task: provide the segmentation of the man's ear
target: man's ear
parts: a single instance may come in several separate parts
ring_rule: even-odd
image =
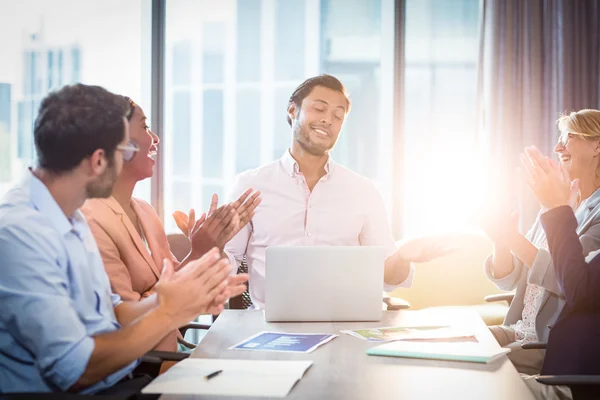
[[[107,167],[108,163],[106,156],[106,152],[102,149],[96,149],[89,158],[89,166],[91,173],[95,176],[99,176],[103,174]]]
[[[288,109],[288,117],[289,117],[291,121],[294,121],[296,118],[296,114],[297,116],[298,109],[295,103],[292,102],[289,106]]]

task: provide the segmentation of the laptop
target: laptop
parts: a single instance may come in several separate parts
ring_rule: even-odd
[[[297,322],[304,321],[379,321],[382,316],[382,304],[384,261],[384,251],[383,247],[357,246],[304,246],[300,247],[276,246],[266,248],[266,258],[265,317],[267,321]]]

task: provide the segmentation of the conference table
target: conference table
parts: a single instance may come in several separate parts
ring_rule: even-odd
[[[500,347],[477,313],[464,309],[443,309],[420,310],[384,311],[382,320],[377,322],[304,322],[300,323],[282,322],[266,322],[263,311],[245,310],[225,310],[217,319],[190,357],[204,358],[266,360],[310,360],[315,363],[306,371],[304,376],[292,389],[286,398],[291,399],[470,399],[484,400],[504,399],[526,400],[534,398],[506,356],[488,364],[389,357],[370,356],[365,353],[367,349],[378,344],[365,341],[340,332],[340,330],[395,326],[453,325],[471,328],[480,344]],[[228,348],[261,331],[272,331],[292,333],[336,333],[338,337],[307,354],[235,350],[228,350]],[[160,399],[224,399],[217,396],[163,395]],[[250,397],[239,397],[238,399],[253,399]]]

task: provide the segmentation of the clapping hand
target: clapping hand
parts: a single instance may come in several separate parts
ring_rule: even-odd
[[[218,314],[223,310],[224,304],[230,297],[234,297],[244,292],[248,274],[242,274],[230,276],[231,267],[227,258],[222,258],[218,249],[214,248],[203,256],[188,263],[179,270],[175,271],[171,262],[166,258],[161,276],[155,287],[160,307],[169,317],[175,327],[181,326],[201,314]]]
[[[521,154],[521,163],[523,167],[522,175],[528,185],[543,208],[547,210],[565,205],[570,206],[574,208],[578,197],[578,180],[570,181],[568,174],[556,161],[544,156],[535,146],[525,148],[525,154]]]
[[[255,210],[261,202],[260,194],[259,190],[253,193],[253,189],[248,189],[234,202],[230,205],[236,210],[236,217],[234,220],[235,226],[228,236],[223,236],[224,243],[223,245],[233,238],[241,229],[249,223],[254,215]],[[216,203],[219,199],[213,194],[213,199]]]
[[[430,261],[436,258],[447,255],[455,251],[456,249],[452,247],[442,235],[431,235],[419,238],[405,240],[398,243],[398,248],[397,253],[399,257],[406,261],[421,263]]]
[[[486,213],[484,216],[480,216],[479,226],[490,239],[497,245],[502,245],[507,246],[519,233],[519,213],[516,211],[511,214],[495,211]]]
[[[226,243],[230,240],[251,220],[254,215],[254,211],[261,201],[259,192],[252,193],[253,189],[248,189],[234,202],[230,204],[224,205],[218,208],[218,196],[213,194],[211,203],[208,214],[203,214],[196,222],[195,217],[195,212],[192,208],[188,215],[180,211],[174,211],[173,216],[179,229],[189,238],[192,244],[192,251],[198,255],[202,254],[215,245],[222,251]]]
[[[177,225],[180,230],[186,237],[190,238],[190,232],[193,232],[196,223],[201,224],[205,221],[206,217],[206,213],[203,213],[198,221],[195,220],[195,209],[189,209],[189,216],[183,212],[178,210],[174,211],[172,215]]]

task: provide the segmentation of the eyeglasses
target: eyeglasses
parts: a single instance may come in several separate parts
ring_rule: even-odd
[[[579,134],[571,132],[570,132],[563,132],[559,138],[559,142],[563,147],[567,145],[570,139]]]
[[[126,161],[131,161],[135,155],[139,150],[139,146],[135,143],[131,141],[129,141],[127,145],[118,145],[116,148],[117,150],[122,152],[123,154],[123,160]]]

